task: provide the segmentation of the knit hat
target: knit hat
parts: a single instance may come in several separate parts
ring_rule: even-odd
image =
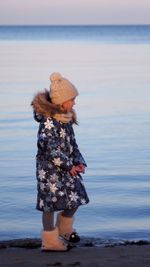
[[[50,76],[51,85],[50,86],[50,96],[52,103],[57,104],[63,104],[65,102],[74,98],[79,94],[76,88],[70,81],[63,77],[62,77],[60,73],[52,73]]]

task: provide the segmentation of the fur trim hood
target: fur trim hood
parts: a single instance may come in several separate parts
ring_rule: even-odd
[[[45,118],[51,117],[52,118],[57,114],[67,114],[65,110],[63,109],[61,105],[57,105],[52,103],[49,94],[49,92],[46,88],[45,91],[37,93],[33,99],[32,103],[31,101],[31,106],[33,107],[34,113],[34,117],[37,122],[39,122],[43,120]],[[73,109],[72,112],[72,123],[73,123],[77,124],[77,120],[75,111]]]

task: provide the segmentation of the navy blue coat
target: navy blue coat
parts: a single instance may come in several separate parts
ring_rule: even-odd
[[[75,165],[82,164],[86,165],[85,161],[79,150],[78,146],[76,142],[75,136],[72,125],[72,122],[64,123],[55,119],[52,115],[48,116],[49,114],[45,115],[45,113],[42,114],[41,109],[39,109],[39,98],[40,100],[44,97],[44,93],[40,99],[39,94],[36,98],[32,103],[33,103],[35,119],[39,122],[39,128],[37,138],[37,143],[38,149],[36,157],[36,166],[37,188],[38,192],[37,197],[37,204],[36,208],[41,211],[55,211],[68,209],[75,208],[81,205],[87,204],[89,201],[83,182],[83,180],[80,174],[74,177],[70,173],[71,168]]]

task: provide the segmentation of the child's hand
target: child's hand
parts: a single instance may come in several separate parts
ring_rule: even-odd
[[[75,166],[74,165],[70,171],[70,174],[73,176],[75,176],[79,173],[84,173],[85,171],[85,166],[82,164],[78,164],[80,165]]]
[[[85,173],[85,166],[82,164],[80,164],[76,166],[77,171],[81,173]]]
[[[79,172],[76,167],[78,166],[73,166],[71,170],[70,169],[70,173],[72,176],[76,176],[78,173]]]

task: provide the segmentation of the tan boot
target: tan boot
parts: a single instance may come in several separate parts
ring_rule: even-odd
[[[59,235],[65,239],[67,241],[72,242],[70,243],[75,243],[80,241],[80,238],[76,232],[73,228],[74,217],[66,217],[62,216],[62,213],[60,212],[57,217],[57,222],[56,224],[59,230]]]
[[[41,246],[42,251],[68,251],[69,249],[69,247],[59,238],[59,234],[57,226],[54,230],[50,231],[43,231],[42,234],[42,248]]]

